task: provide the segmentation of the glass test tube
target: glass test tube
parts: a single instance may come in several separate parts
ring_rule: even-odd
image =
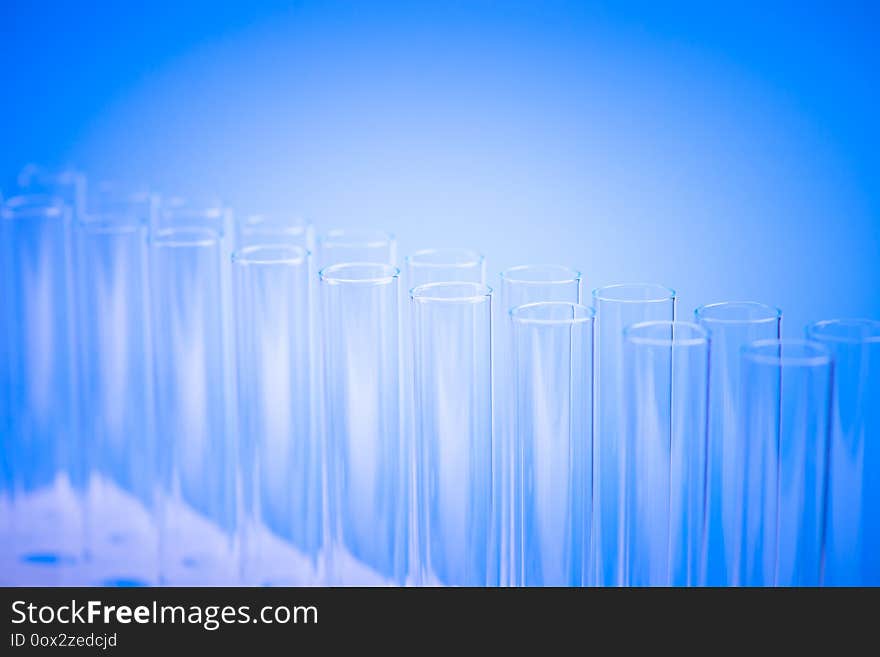
[[[404,281],[403,288],[408,296],[410,291],[421,285],[438,282],[464,281],[485,284],[486,269],[484,255],[472,250],[461,248],[439,248],[419,250],[405,258]],[[412,307],[407,298],[401,316],[402,324],[401,333],[404,391],[404,422],[405,434],[409,437],[414,436],[414,390],[411,384],[413,380]],[[417,490],[413,478],[415,474],[414,454],[410,454],[410,459],[413,463],[410,471],[411,509],[411,527],[416,530],[418,502],[416,498]],[[417,577],[419,570],[417,562],[418,552],[417,531],[410,531],[410,569],[412,578]],[[409,439],[410,448],[414,447],[414,440]]]
[[[158,581],[157,456],[152,420],[152,366],[147,255],[147,218],[124,214],[91,216],[77,226],[82,417],[89,476],[86,525],[90,567],[89,582],[101,585],[155,585]]]
[[[5,585],[35,585],[76,584],[84,546],[83,493],[85,485],[84,461],[77,424],[74,293],[72,264],[73,248],[70,210],[58,199],[44,196],[21,196],[8,199],[0,211],[0,293],[2,304],[4,343],[3,377],[4,396],[2,450],[7,477],[6,496],[10,513],[2,542],[0,579]]]
[[[324,268],[332,265],[344,263],[375,263],[397,265],[396,241],[393,235],[381,231],[352,229],[334,229],[320,236],[317,241],[317,266],[319,271]]]
[[[695,321],[711,333],[712,355],[710,362],[706,561],[704,568],[704,584],[711,586],[729,585],[734,583],[743,494],[736,458],[741,446],[737,443],[741,438],[740,428],[742,419],[741,351],[748,344],[759,339],[778,339],[780,335],[782,314],[778,308],[755,302],[721,302],[698,307],[695,312]]]
[[[72,215],[72,221],[80,221],[84,219],[86,214],[87,188],[87,180],[83,173],[70,169],[54,170],[33,164],[29,164],[23,168],[17,177],[17,184],[19,189],[28,196],[39,195],[51,196],[61,200],[69,209]]]
[[[743,453],[737,457],[744,478],[743,519],[737,584],[745,586],[816,586],[821,584],[824,543],[828,440],[830,432],[829,410],[831,402],[832,353],[820,343],[796,340],[761,340],[753,343],[743,351],[742,373],[744,394]]]
[[[544,302],[519,306],[511,311],[514,351],[514,419],[516,488],[522,491],[517,497],[522,505],[516,512],[520,519],[517,525],[522,528],[522,561],[517,566],[516,580],[525,586],[579,586],[587,584],[592,504],[592,409],[593,309],[569,302]]]
[[[329,515],[330,582],[337,585],[375,585],[403,583],[406,570],[408,504],[405,467],[408,452],[400,427],[398,271],[393,265],[380,263],[344,263],[328,267],[320,271],[323,324],[327,488]]]
[[[421,582],[428,585],[481,586],[497,584],[497,576],[491,567],[492,457],[491,316],[491,289],[479,283],[450,282],[423,285],[412,290],[416,426],[417,481],[419,486],[419,526]]]
[[[876,476],[880,468],[880,322],[866,319],[841,319],[816,322],[807,327],[807,338],[823,344],[832,351],[834,358],[833,397],[831,413],[832,433],[829,454],[827,541],[824,584],[840,586],[880,586],[880,477]]]
[[[697,324],[675,321],[650,321],[629,326],[625,331],[624,405],[625,409],[625,478],[624,583],[633,586],[693,586],[699,583],[703,552],[705,505],[708,385],[710,350],[708,333]]]
[[[513,498],[517,491],[512,474],[514,470],[513,433],[513,346],[510,313],[512,309],[524,304],[549,301],[576,303],[581,302],[581,274],[573,269],[556,265],[523,265],[510,268],[501,273],[494,320],[494,349],[493,370],[495,414],[494,495],[496,500],[493,535],[500,585],[518,585],[518,565],[522,561],[520,537],[523,531],[515,524],[520,520],[514,510],[522,505]]]
[[[238,372],[238,391],[244,503],[243,552],[245,582],[256,585],[311,585],[319,582],[322,532],[321,463],[320,445],[313,424],[314,383],[311,362],[311,325],[309,309],[309,273],[308,252],[298,246],[282,245],[245,247],[234,254]]]
[[[671,321],[675,319],[675,291],[662,286],[651,284],[620,284],[593,290],[593,299],[596,312],[595,328],[594,393],[595,397],[594,426],[593,564],[593,583],[598,586],[619,586],[624,584],[624,554],[623,550],[625,471],[625,444],[624,421],[626,409],[624,383],[624,329],[633,324],[645,321]]]
[[[223,271],[228,265],[219,233],[205,228],[173,228],[159,231],[151,238],[152,302],[155,373],[156,423],[163,493],[160,532],[161,582],[174,585],[220,585],[236,583],[239,569],[235,485],[236,450],[235,441],[235,416],[231,407],[230,340],[225,321],[227,300]]]
[[[302,218],[297,216],[285,217],[256,214],[246,216],[237,223],[237,244],[239,248],[260,245],[287,245],[299,247],[310,252],[314,251],[314,227]]]

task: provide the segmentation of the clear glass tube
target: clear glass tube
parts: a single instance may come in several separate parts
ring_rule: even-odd
[[[834,355],[833,399],[831,413],[832,432],[829,455],[829,490],[825,571],[825,584],[840,586],[880,586],[880,479],[877,475],[880,470],[880,322],[866,319],[840,319],[816,322],[807,327],[807,338],[824,344]]]
[[[158,196],[145,189],[138,187],[130,187],[118,182],[105,180],[89,186],[89,193],[86,216],[83,221],[89,221],[93,217],[106,219],[110,217],[121,216],[135,219],[143,223],[148,229],[157,225],[160,200]]]
[[[21,196],[8,199],[0,211],[0,291],[4,342],[2,368],[4,395],[2,451],[7,462],[7,504],[11,513],[0,551],[0,581],[8,585],[52,585],[77,583],[84,545],[83,504],[85,474],[76,409],[75,307],[72,273],[73,244],[70,211],[59,199],[42,196]]]
[[[343,263],[320,270],[320,279],[323,320],[323,340],[329,524],[330,576],[332,584],[355,585],[402,584],[406,573],[407,525],[407,449],[400,427],[398,269],[390,264],[374,263]]]
[[[620,284],[593,290],[593,300],[596,313],[595,336],[594,384],[595,406],[594,416],[593,539],[593,583],[598,586],[621,586],[624,582],[624,570],[623,533],[624,529],[625,443],[624,421],[626,410],[624,383],[624,329],[633,324],[646,321],[673,321],[675,317],[675,292],[668,288],[653,284]]]
[[[218,585],[236,583],[238,576],[238,558],[235,478],[236,456],[232,389],[230,337],[225,320],[228,302],[223,281],[228,264],[218,232],[203,228],[175,228],[159,231],[151,239],[152,302],[155,374],[156,419],[162,486],[160,557],[162,583],[177,585]]]
[[[742,419],[741,351],[748,344],[759,339],[780,339],[782,313],[778,308],[755,302],[723,302],[701,306],[695,310],[695,321],[710,332],[712,343],[712,357],[710,363],[707,510],[706,561],[704,568],[703,582],[710,586],[732,585],[736,577],[735,564],[738,553],[738,538],[741,521],[742,479],[737,470],[736,455],[741,448],[738,442],[741,438],[740,428]]]
[[[397,259],[397,250],[396,241],[393,235],[381,231],[352,229],[334,229],[320,236],[317,242],[317,266],[319,270],[335,264],[350,263],[374,263],[396,265]]]
[[[482,586],[497,584],[497,579],[491,566],[492,456],[491,315],[491,289],[480,283],[448,282],[419,286],[412,291],[415,367],[417,481],[420,487],[420,562],[423,572],[419,580],[427,585]]]
[[[301,217],[296,216],[286,217],[270,215],[257,214],[244,216],[237,224],[237,244],[239,248],[260,245],[289,245],[305,249],[311,253],[315,249],[314,238],[314,226]]]
[[[517,511],[522,532],[522,558],[516,580],[526,586],[579,586],[587,584],[592,504],[592,411],[593,309],[572,302],[543,302],[519,306],[511,311],[514,351],[515,488],[522,491],[517,497],[523,505]]]
[[[407,296],[414,288],[428,283],[462,281],[485,283],[486,269],[484,256],[474,250],[459,248],[422,249],[405,258],[404,279],[404,286]],[[412,305],[407,297],[401,317],[401,335],[404,390],[404,429],[410,445],[414,446],[414,390],[411,384],[413,380]],[[418,583],[417,577],[420,570],[418,564],[417,510],[418,506],[416,483],[411,479],[410,484],[413,495],[411,501],[411,527],[415,530],[410,532],[410,575],[412,583]],[[411,478],[415,476],[415,455],[412,454]]]
[[[87,536],[90,565],[89,582],[102,585],[154,585],[158,583],[158,547],[157,478],[155,434],[152,427],[152,366],[147,253],[147,222],[132,214],[91,215],[77,226],[79,298],[80,371],[83,430],[89,477],[87,492]]]
[[[17,178],[17,186],[26,195],[31,196],[40,195],[50,196],[60,199],[71,211],[73,221],[82,221],[86,214],[87,186],[87,179],[83,173],[70,169],[55,170],[33,164],[29,164],[22,169]]]
[[[513,430],[513,347],[510,311],[519,306],[530,303],[555,301],[573,303],[581,302],[581,273],[560,265],[522,265],[509,268],[500,274],[493,329],[494,349],[493,370],[495,414],[494,495],[496,502],[494,507],[493,552],[496,556],[500,585],[518,585],[519,565],[522,561],[521,542],[522,530],[518,526],[519,518],[515,511],[522,503],[514,499],[517,492],[511,475],[514,471]]]
[[[178,196],[171,196],[163,199],[155,216],[156,223],[152,226],[154,234],[167,230],[178,229],[206,229],[217,233],[228,258],[235,247],[236,234],[232,211],[217,199],[212,198],[204,199],[197,199]]]
[[[696,323],[663,320],[638,323],[625,329],[625,373],[624,377],[625,431],[625,488],[624,583],[633,586],[692,586],[699,583],[703,551],[705,509],[708,385],[710,350],[708,333]]]
[[[743,517],[737,584],[747,586],[815,586],[821,583],[824,544],[828,440],[830,432],[829,410],[831,402],[832,353],[820,343],[797,340],[761,340],[753,343],[743,351],[742,371],[744,400],[742,452],[736,456],[744,478]]]
[[[321,574],[322,509],[320,444],[312,422],[314,380],[312,374],[308,252],[298,246],[245,246],[233,255],[238,355],[238,391],[243,492],[243,553],[245,582],[255,585],[309,585],[317,583]]]
[[[484,256],[474,250],[453,248],[443,248],[439,249],[426,249],[415,252],[405,258],[407,285],[407,289],[411,290],[420,285],[437,282],[464,281],[468,282],[485,283],[486,271]]]

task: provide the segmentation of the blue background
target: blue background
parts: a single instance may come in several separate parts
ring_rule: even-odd
[[[80,166],[94,180],[108,178],[148,182],[162,193],[218,193],[239,211],[301,212],[321,227],[369,225],[397,232],[402,253],[431,246],[475,246],[487,254],[492,281],[502,267],[529,261],[575,265],[584,272],[587,288],[620,281],[656,281],[679,289],[682,316],[701,303],[749,298],[777,304],[785,311],[784,333],[800,336],[805,321],[836,316],[880,316],[880,107],[878,3],[589,3],[585,2],[275,3],[154,2],[137,9],[127,3],[4,2],[0,6],[0,61],[3,65],[0,172],[7,183],[26,162]]]

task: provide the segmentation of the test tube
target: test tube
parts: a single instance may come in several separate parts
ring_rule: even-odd
[[[323,343],[325,398],[325,427],[329,536],[330,582],[337,585],[383,585],[403,583],[407,567],[407,448],[400,428],[398,268],[386,263],[341,263],[324,269],[319,273],[323,318]]]
[[[829,456],[827,539],[824,583],[833,586],[880,586],[880,477],[876,476],[880,468],[880,322],[866,319],[839,319],[813,323],[807,327],[807,338],[824,344],[834,355],[833,399],[831,413],[832,432]]]
[[[624,583],[633,586],[692,586],[698,584],[702,562],[704,532],[708,386],[710,349],[708,333],[696,323],[662,320],[634,324],[625,329],[624,417],[626,440],[624,451],[625,475]]]
[[[420,285],[438,282],[465,281],[485,284],[486,269],[484,256],[473,250],[462,248],[437,248],[419,250],[405,258],[404,287],[407,296],[401,318],[402,322],[401,334],[403,371],[403,381],[408,383],[404,387],[404,422],[405,432],[408,437],[414,436],[414,390],[411,384],[413,380],[412,307],[408,298],[409,292]],[[417,531],[411,531],[410,536],[411,549],[410,568],[413,583],[417,583],[416,577],[420,571],[417,562],[418,554]],[[413,492],[411,503],[411,527],[417,529],[417,514],[418,503],[415,482],[411,479],[410,488]],[[411,477],[415,476],[414,453],[409,458],[414,461],[410,471]],[[414,440],[409,440],[410,447],[414,446]]]
[[[321,450],[313,424],[314,381],[312,375],[308,252],[296,245],[248,246],[234,253],[238,373],[238,391],[243,484],[244,523],[243,552],[245,582],[258,585],[311,585],[319,582],[322,532]]]
[[[580,586],[590,583],[586,580],[590,540],[592,503],[592,407],[593,309],[571,302],[542,302],[519,306],[511,311],[514,349],[515,486],[523,492],[517,496],[522,505],[517,511],[522,529],[522,560],[515,580],[526,586]]]
[[[102,585],[155,585],[158,581],[157,456],[152,420],[152,366],[147,255],[147,217],[122,213],[109,215],[91,215],[77,226],[79,274],[79,317],[82,418],[89,477],[87,492],[87,539],[90,562],[90,582]]]
[[[778,308],[755,302],[723,302],[701,306],[695,310],[695,321],[711,333],[712,355],[710,363],[706,557],[703,582],[710,586],[723,586],[732,584],[735,579],[735,564],[738,553],[738,539],[741,520],[742,478],[737,474],[736,455],[740,449],[742,413],[741,350],[753,341],[764,339],[780,339],[782,313]]]
[[[327,232],[319,237],[317,243],[317,266],[319,271],[324,268],[335,264],[348,263],[373,263],[397,265],[396,241],[393,235],[381,231],[357,229],[335,229]]]
[[[160,532],[161,582],[174,585],[216,585],[236,583],[239,569],[235,483],[236,451],[234,426],[236,422],[231,403],[230,338],[224,319],[228,302],[223,282],[227,262],[219,233],[211,229],[182,227],[159,230],[151,237],[150,254],[155,376],[156,422],[162,484],[162,502]]]
[[[503,586],[518,586],[519,564],[522,560],[521,543],[522,530],[516,525],[520,519],[515,511],[522,504],[513,497],[517,493],[512,475],[514,466],[513,437],[513,347],[510,311],[518,306],[530,303],[555,301],[573,303],[581,302],[581,273],[560,265],[522,265],[509,268],[500,274],[498,301],[495,305],[493,375],[495,400],[494,493],[493,543],[499,582]]]
[[[257,214],[252,214],[244,217],[237,225],[237,244],[239,248],[258,245],[287,245],[299,247],[311,253],[315,249],[314,238],[314,227],[302,217],[296,216],[284,216]]]
[[[821,584],[824,546],[827,466],[827,454],[830,430],[829,414],[832,389],[832,354],[821,343],[798,340],[759,340],[744,349],[742,359],[744,410],[742,452],[737,458],[743,477],[743,519],[737,584],[745,586],[816,586]]]
[[[8,199],[0,211],[0,291],[5,342],[3,368],[4,396],[2,449],[7,473],[7,502],[10,512],[3,539],[3,566],[0,570],[0,579],[4,584],[34,586],[78,583],[84,546],[83,501],[85,478],[76,411],[76,381],[74,291],[72,272],[73,243],[70,211],[60,199],[43,196],[19,196]]]
[[[71,212],[71,218],[74,222],[84,220],[86,213],[87,189],[86,175],[71,168],[53,169],[29,163],[17,176],[17,185],[23,194],[30,196],[49,196],[60,200]]]
[[[459,281],[485,283],[486,272],[484,255],[470,249],[448,248],[418,250],[405,258],[407,285],[407,289],[411,290],[421,285],[436,282],[446,282]]]
[[[593,543],[593,583],[598,586],[620,586],[624,584],[624,554],[623,550],[625,507],[625,442],[624,421],[626,410],[624,383],[624,329],[633,324],[645,321],[671,321],[675,319],[675,292],[668,288],[653,284],[619,284],[593,290],[593,299],[596,312],[594,377],[595,410],[594,414]]]
[[[442,282],[419,286],[412,291],[415,368],[417,482],[419,486],[421,582],[428,585],[481,586],[497,584],[497,577],[491,566],[492,458],[491,313],[491,289],[482,284],[467,282]]]

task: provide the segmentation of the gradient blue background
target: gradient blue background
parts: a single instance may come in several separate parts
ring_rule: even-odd
[[[683,316],[701,303],[730,299],[753,299],[778,304],[785,312],[784,333],[799,336],[807,320],[846,315],[880,317],[880,67],[878,3],[588,3],[584,2],[272,3],[155,2],[137,10],[126,3],[5,2],[0,7],[0,61],[3,65],[1,179],[8,182],[25,162],[77,165],[96,179],[109,178],[148,182],[161,192],[218,193],[239,211],[298,212],[324,227],[369,225],[396,231],[403,253],[430,246],[474,246],[486,252],[492,277],[503,267],[524,262],[557,262],[582,268],[588,288],[620,281],[657,281],[679,289]]]

